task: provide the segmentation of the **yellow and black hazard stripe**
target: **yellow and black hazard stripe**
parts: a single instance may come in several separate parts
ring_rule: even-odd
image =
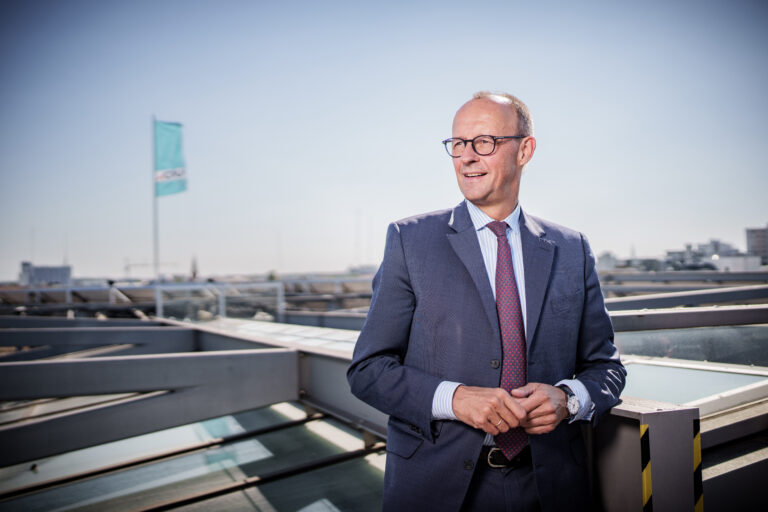
[[[694,512],[703,512],[703,492],[702,469],[701,444],[700,423],[700,419],[693,419],[693,467],[694,489]]]
[[[642,494],[643,512],[652,512],[653,508],[652,491],[651,464],[650,456],[649,425],[645,424],[640,424],[641,448],[641,459],[642,481]]]

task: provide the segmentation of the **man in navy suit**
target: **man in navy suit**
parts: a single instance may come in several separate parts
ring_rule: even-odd
[[[347,375],[354,395],[389,415],[383,509],[394,511],[439,510],[564,510],[590,510],[586,453],[579,424],[593,421],[617,403],[626,375],[613,342],[613,330],[604,303],[591,250],[583,234],[527,214],[519,208],[518,195],[523,167],[531,160],[536,146],[530,112],[516,96],[482,92],[463,105],[454,117],[452,137],[443,142],[453,162],[458,183],[465,200],[455,208],[408,218],[389,225],[383,262],[374,279],[372,303]],[[507,347],[509,324],[519,331],[518,354]],[[523,375],[522,385],[507,389],[507,371]],[[513,303],[518,320],[508,320],[501,301]],[[515,432],[519,439],[512,451],[501,440]],[[510,287],[496,280],[506,276]]]

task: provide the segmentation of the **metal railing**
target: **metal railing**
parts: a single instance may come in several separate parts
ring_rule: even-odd
[[[53,310],[63,310],[85,308],[94,310],[128,308],[143,309],[150,313],[154,309],[155,316],[164,317],[170,305],[186,315],[185,306],[197,305],[199,309],[221,317],[228,317],[228,308],[238,304],[243,310],[248,306],[254,311],[269,309],[276,319],[282,320],[285,310],[285,289],[281,282],[232,283],[212,282],[210,283],[163,283],[152,285],[123,285],[79,287],[63,287],[11,289],[0,289],[0,302],[8,313],[27,309],[46,308]]]
[[[226,319],[228,303],[239,302],[255,297],[262,297],[264,292],[274,293],[274,304],[275,318],[279,323],[284,318],[285,310],[285,292],[282,283],[278,282],[235,284],[221,283],[211,283],[201,284],[193,283],[171,284],[159,284],[154,286],[156,310],[156,316],[164,317],[166,303],[170,301],[192,301],[192,292],[211,299],[215,299],[217,307],[216,316]]]

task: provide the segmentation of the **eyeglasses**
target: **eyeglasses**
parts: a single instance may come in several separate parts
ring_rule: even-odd
[[[498,140],[507,139],[522,139],[527,137],[523,135],[511,136],[480,135],[472,139],[450,138],[442,141],[448,154],[453,158],[459,158],[463,153],[468,143],[471,143],[474,151],[477,155],[486,156],[494,152]]]

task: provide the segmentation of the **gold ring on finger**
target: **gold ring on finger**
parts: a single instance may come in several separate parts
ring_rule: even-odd
[[[500,418],[499,422],[495,424],[495,427],[499,427],[501,424],[503,420],[503,419]]]

